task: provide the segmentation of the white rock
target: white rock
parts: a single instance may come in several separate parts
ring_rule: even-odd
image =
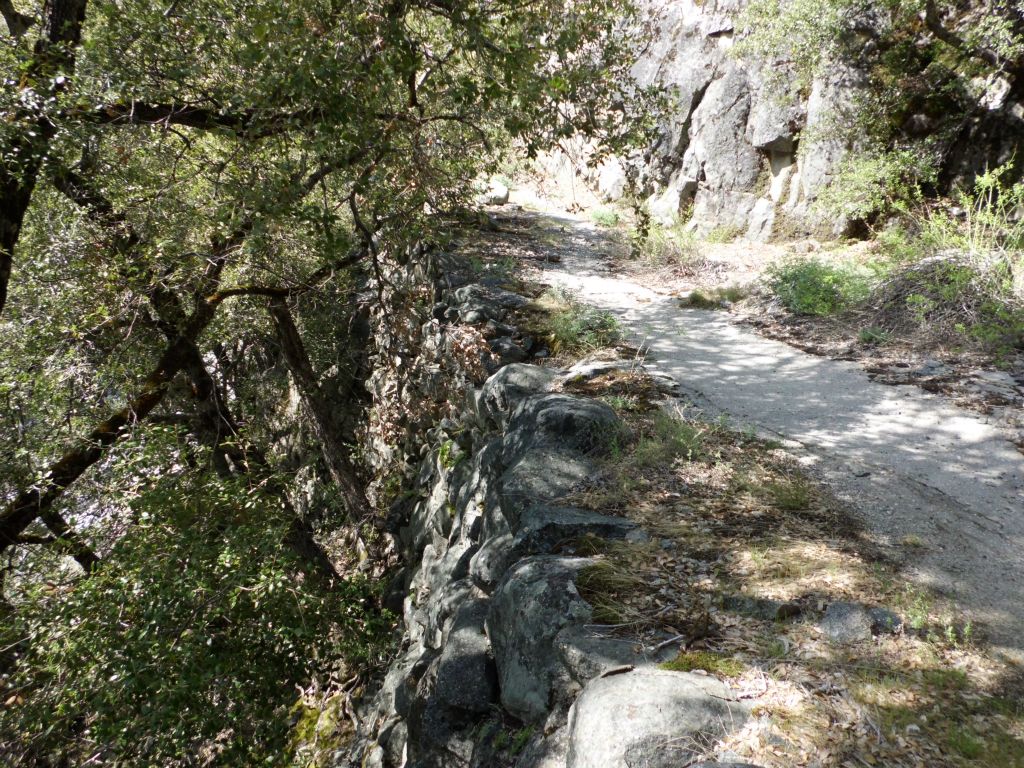
[[[585,688],[573,705],[569,717],[569,746],[566,768],[617,768],[634,765],[652,768],[672,768],[688,764],[701,756],[707,744],[740,727],[748,716],[747,708],[733,696],[725,685],[713,677],[645,667],[592,680]]]
[[[597,184],[600,197],[607,202],[613,202],[622,198],[625,192],[627,181],[626,172],[620,160],[614,156],[603,161],[597,171]]]

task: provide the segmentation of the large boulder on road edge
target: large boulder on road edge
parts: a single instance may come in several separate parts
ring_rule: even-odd
[[[721,681],[709,676],[668,671],[655,668],[640,668],[592,680],[584,689],[570,710],[567,768],[677,768],[701,757],[709,744],[741,726],[748,717],[747,707],[735,697]]]

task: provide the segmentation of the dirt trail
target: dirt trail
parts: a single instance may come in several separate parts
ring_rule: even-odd
[[[588,222],[566,217],[537,217],[545,240],[562,261],[544,265],[541,280],[570,290],[590,304],[616,312],[627,328],[649,347],[648,365],[672,376],[689,396],[711,414],[728,414],[732,423],[783,438],[843,500],[859,511],[868,530],[902,560],[909,578],[951,594],[974,622],[986,628],[994,649],[1015,660],[1024,660],[1024,455],[981,416],[957,408],[947,399],[910,387],[893,387],[871,382],[858,365],[815,357],[731,323],[727,314],[681,308],[677,300],[612,275],[603,256],[609,246],[605,235]]]

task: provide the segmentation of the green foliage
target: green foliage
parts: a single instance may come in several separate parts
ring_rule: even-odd
[[[966,727],[959,727],[951,729],[947,737],[947,746],[962,757],[972,760],[981,757],[985,752],[985,743]]]
[[[614,228],[618,226],[620,221],[620,216],[616,211],[605,208],[596,208],[590,211],[590,216],[597,225],[607,228]]]
[[[831,315],[865,298],[870,291],[870,280],[865,270],[848,264],[832,263],[817,259],[809,259],[773,265],[767,272],[769,288],[787,309],[798,314],[811,315]]]
[[[1024,201],[1024,182],[1009,183],[1014,171],[1008,165],[979,175],[970,191],[957,191],[956,206],[919,206],[879,233],[878,241],[882,251],[893,263],[892,279],[902,283],[898,298],[918,327],[931,329],[951,325],[968,343],[977,344],[1001,357],[1024,345],[1024,226],[1017,212]]]
[[[835,180],[822,194],[816,203],[831,214],[861,220],[872,220],[878,217],[907,212],[921,203],[923,196],[922,187],[935,182],[936,172],[930,160],[911,150],[896,150],[888,152],[858,152],[843,163]]]
[[[858,333],[858,339],[862,344],[874,346],[879,346],[887,344],[891,340],[892,334],[884,329],[872,326],[861,329]]]
[[[440,447],[438,453],[438,458],[442,467],[449,470],[454,469],[460,462],[466,458],[466,454],[454,441],[449,439],[443,442]]]
[[[511,755],[518,755],[525,747],[534,734],[534,726],[525,726],[517,731],[512,737],[508,750]]]
[[[641,469],[668,465],[677,458],[692,460],[699,456],[708,426],[702,424],[685,421],[661,410],[654,412],[649,431],[640,436],[628,462],[635,468]]]
[[[217,764],[281,763],[288,727],[285,712],[295,698],[294,689],[342,662],[353,669],[378,661],[390,623],[376,608],[375,587],[357,578],[329,588],[303,576],[294,558],[281,549],[289,519],[258,491],[209,476],[166,476],[131,504],[136,523],[118,540],[107,564],[89,578],[53,593],[43,586],[21,604],[2,633],[4,645],[20,642],[21,654],[12,682],[21,703],[0,710],[1,749],[17,765],[69,761],[76,764],[93,754],[121,764],[189,765],[200,755],[217,756]]]
[[[611,346],[622,340],[622,325],[612,313],[590,307],[564,291],[553,289],[548,292],[548,300],[559,308],[552,312],[547,321],[550,337],[557,351],[572,353],[580,353]]]
[[[709,243],[716,244],[721,244],[733,242],[743,234],[743,230],[737,226],[723,225],[712,229],[705,235],[704,240]]]
[[[947,208],[927,211],[917,216],[918,246],[925,254],[952,250],[965,254],[973,267],[986,282],[991,295],[1024,303],[1024,221],[1019,214],[1024,201],[1024,182],[1008,183],[1007,178],[1013,175],[1013,166],[1006,164],[978,176],[971,190],[957,192],[957,203],[963,214],[954,217]]]
[[[837,53],[841,39],[851,23],[851,6],[858,5],[857,0],[834,0],[824,3],[814,0],[755,0],[746,7],[737,21],[737,26],[744,34],[734,52],[740,56],[753,54],[771,60],[782,59],[793,63],[800,87],[808,89],[813,78],[829,59]]]
[[[601,399],[618,412],[640,412],[646,409],[646,405],[640,398],[635,395],[621,394],[613,394],[601,397]]]
[[[768,482],[763,486],[770,502],[780,509],[787,511],[798,511],[808,509],[814,501],[815,495],[813,487],[805,478],[788,478]]]

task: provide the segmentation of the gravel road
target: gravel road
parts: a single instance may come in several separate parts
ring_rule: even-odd
[[[983,416],[957,408],[951,401],[909,386],[895,387],[872,382],[857,364],[816,357],[732,323],[727,313],[680,308],[678,300],[612,275],[604,258],[603,233],[588,222],[566,217],[538,217],[538,226],[549,229],[545,242],[557,242],[558,263],[544,264],[541,280],[570,290],[590,304],[614,312],[635,336],[646,341],[649,367],[672,376],[685,393],[711,414],[727,414],[732,422],[784,440],[859,515],[869,532],[884,546],[901,555],[908,578],[950,594],[969,617],[986,630],[995,650],[1013,659],[1024,660],[1024,455]]]

